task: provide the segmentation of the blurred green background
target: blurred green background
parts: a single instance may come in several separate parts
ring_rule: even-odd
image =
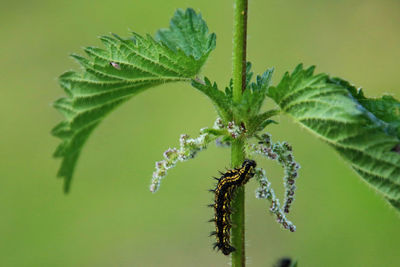
[[[177,145],[180,133],[196,135],[201,127],[211,126],[216,115],[209,100],[186,84],[160,86],[139,95],[110,115],[93,134],[84,149],[77,167],[71,193],[67,195],[62,194],[62,181],[55,177],[60,162],[50,157],[59,141],[49,135],[50,129],[63,118],[50,106],[52,102],[63,94],[55,79],[66,70],[79,67],[67,55],[72,52],[82,53],[82,45],[101,45],[96,36],[113,32],[127,37],[129,28],[141,34],[154,33],[159,27],[166,27],[175,9],[190,7],[202,12],[211,30],[217,34],[217,46],[203,72],[223,88],[230,78],[231,64],[232,1],[196,0],[144,1],[140,0],[88,1],[2,1],[0,12],[0,60],[0,234],[0,266],[227,266],[230,259],[211,250],[212,239],[207,236],[214,226],[206,222],[213,214],[206,206],[213,198],[207,191],[214,183],[211,177],[229,165],[229,149],[218,149],[212,146],[195,160],[179,165],[171,171],[157,194],[151,194],[148,189],[155,161],[160,160],[165,149]],[[274,140],[286,140],[293,144],[296,158],[302,164],[296,201],[290,216],[297,226],[296,234],[282,230],[267,211],[268,203],[254,198],[255,182],[247,185],[247,257],[250,266],[270,266],[283,255],[298,258],[300,266],[399,266],[400,217],[384,200],[365,184],[333,150],[285,117],[281,117],[279,126],[269,127]],[[332,73],[365,88],[366,96],[378,96],[388,91],[399,98],[400,40],[400,1],[345,0],[330,1],[312,0],[250,0],[248,58],[258,73],[271,66],[276,67],[274,82],[278,82],[284,71],[293,69],[297,63],[317,64],[317,71]],[[273,163],[258,159],[259,164],[267,168],[276,191],[282,192],[282,170]]]

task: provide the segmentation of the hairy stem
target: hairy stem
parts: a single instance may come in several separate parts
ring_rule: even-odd
[[[245,89],[246,73],[246,57],[247,35],[247,22],[248,4],[248,0],[234,0],[234,21],[233,44],[233,56],[232,54],[233,62],[233,97],[234,101],[238,102],[242,97],[242,93]]]
[[[245,266],[245,206],[245,187],[243,186],[237,189],[232,205],[233,212],[232,216],[232,221],[231,238],[232,244],[237,250],[231,254],[231,261],[233,267],[240,267]],[[243,151],[244,143],[242,140],[236,140],[232,143],[231,158],[231,165],[237,167],[242,163],[244,159],[244,149]]]
[[[233,44],[233,75],[233,100],[238,103],[242,97],[242,93],[245,89],[246,75],[246,52],[247,30],[247,22],[248,0],[234,0],[234,21]],[[244,186],[237,190],[237,192],[232,204],[232,209],[235,211],[232,215],[232,228],[231,232],[232,240],[232,244],[237,250],[231,254],[232,267],[241,267],[245,266],[245,204],[245,190]],[[232,167],[237,167],[241,165],[245,157],[244,152],[244,140],[238,139],[232,143],[231,158]],[[241,122],[235,121],[239,124]]]

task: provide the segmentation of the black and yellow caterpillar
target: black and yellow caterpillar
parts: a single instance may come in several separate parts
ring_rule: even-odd
[[[214,208],[214,217],[211,221],[215,223],[216,230],[210,234],[216,236],[216,241],[214,244],[214,248],[221,250],[223,254],[228,255],[236,249],[230,245],[230,230],[232,226],[230,218],[231,212],[231,202],[237,188],[247,183],[254,175],[254,169],[256,166],[256,162],[252,160],[245,160],[240,168],[229,170],[219,178],[216,178],[218,182],[215,189],[209,191],[215,192],[215,198],[214,203],[209,206]]]

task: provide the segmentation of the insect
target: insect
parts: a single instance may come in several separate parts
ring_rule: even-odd
[[[110,65],[116,69],[119,70],[121,70],[121,66],[119,64],[115,62],[110,62]]]
[[[224,255],[228,255],[236,249],[230,244],[230,230],[232,226],[230,216],[232,212],[230,205],[237,188],[247,183],[254,175],[254,169],[256,166],[256,162],[252,160],[245,160],[240,168],[229,170],[219,178],[216,178],[218,182],[215,189],[209,190],[215,194],[214,204],[209,205],[214,208],[214,218],[209,222],[214,222],[216,230],[209,235],[216,235],[216,243],[214,243],[214,248],[221,250]]]

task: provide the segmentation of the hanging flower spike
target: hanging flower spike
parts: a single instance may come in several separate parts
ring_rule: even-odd
[[[271,203],[269,211],[275,215],[277,222],[281,224],[284,228],[289,230],[292,232],[296,232],[296,226],[290,221],[286,217],[285,213],[281,208],[279,199],[276,196],[267,177],[264,169],[260,168],[255,168],[255,178],[259,181],[260,187],[256,191],[256,197],[260,199],[268,199]]]
[[[294,201],[295,189],[296,191],[295,181],[298,176],[298,170],[300,166],[294,159],[292,151],[292,147],[286,142],[282,142],[272,143],[270,134],[265,133],[261,135],[260,140],[257,144],[250,145],[249,150],[253,153],[260,154],[270,159],[278,161],[284,169],[284,181],[285,193],[284,212],[289,213],[291,205]]]
[[[195,157],[199,151],[206,149],[209,143],[214,140],[219,136],[212,133],[209,128],[201,128],[199,137],[195,138],[189,138],[189,135],[185,134],[182,134],[179,139],[180,145],[179,149],[175,148],[170,148],[163,153],[164,159],[160,161],[156,162],[155,166],[156,170],[153,172],[151,185],[150,186],[150,191],[154,193],[158,190],[162,179],[167,175],[167,170],[168,170],[176,166],[177,163],[186,161]],[[212,129],[216,130],[220,130],[224,128],[222,120],[223,119],[217,118]]]
[[[188,136],[189,135],[183,134],[180,137],[180,148],[170,148],[163,153],[164,159],[161,161],[156,162],[156,169],[153,173],[152,180],[150,187],[150,191],[154,193],[158,190],[161,182],[161,179],[165,177],[167,173],[167,170],[172,168],[176,166],[177,162],[182,162],[186,161],[195,157],[198,152],[206,148],[209,142],[211,141],[208,133],[203,133],[197,138],[193,139]]]

